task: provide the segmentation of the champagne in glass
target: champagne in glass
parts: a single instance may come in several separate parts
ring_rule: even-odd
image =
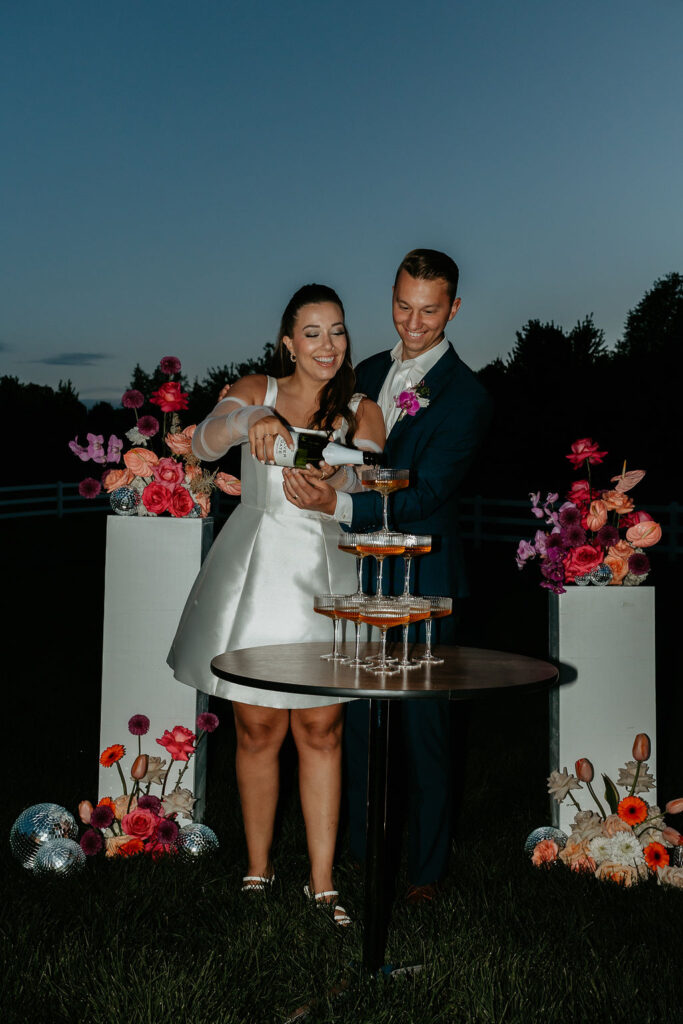
[[[430,609],[429,616],[425,622],[425,631],[426,645],[424,654],[416,660],[422,664],[443,664],[444,659],[437,657],[432,654],[432,620],[444,617],[452,613],[452,598],[440,596],[430,596],[425,599],[429,602]]]
[[[357,667],[364,666],[364,661],[359,657],[360,633],[360,629],[361,621],[360,617],[361,611],[367,599],[362,593],[361,595],[352,595],[338,598],[336,603],[337,613],[339,617],[353,622],[355,627],[355,649],[354,658],[345,660],[345,664],[350,667]]]
[[[340,620],[337,609],[337,604],[339,597],[335,595],[316,595],[314,598],[314,611],[329,618],[333,619],[334,625],[334,631],[333,648],[332,653],[321,655],[321,659],[337,661],[341,662],[346,660],[345,656],[339,652],[339,628]]]
[[[359,615],[360,621],[379,627],[381,635],[380,651],[378,665],[368,670],[376,674],[397,674],[400,670],[388,664],[386,657],[386,634],[388,629],[394,626],[408,624],[410,616],[410,605],[401,599],[380,597],[382,598],[369,598],[364,602]]]
[[[369,534],[359,535],[357,549],[360,554],[374,556],[378,564],[377,581],[377,596],[382,597],[383,579],[383,562],[385,557],[393,555],[399,555],[403,553],[405,548],[403,534],[384,531]]]
[[[382,495],[383,503],[383,531],[389,531],[388,516],[388,498],[391,493],[409,486],[409,469],[394,469],[382,467],[374,467],[363,472],[360,482],[364,487],[377,491]]]
[[[407,598],[403,598],[409,606],[409,622],[403,625],[402,634],[402,659],[398,663],[398,668],[403,669],[410,669],[419,667],[419,663],[408,658],[408,640],[409,626],[419,621],[427,619],[430,613],[430,604],[428,600],[423,598],[412,596],[408,596]]]
[[[410,573],[412,558],[430,552],[432,545],[432,539],[431,535],[422,535],[406,534],[404,538],[405,549],[403,554],[405,570],[403,596],[407,598],[410,594]]]
[[[346,533],[338,545],[339,550],[356,556],[356,564],[358,580],[358,584],[356,596],[360,597],[364,595],[362,580],[362,565],[365,553],[359,549],[361,534],[353,533]]]

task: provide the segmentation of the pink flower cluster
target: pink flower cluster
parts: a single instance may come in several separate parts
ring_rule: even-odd
[[[626,472],[625,467],[620,475],[611,478],[612,488],[598,490],[592,487],[589,465],[602,462],[607,453],[589,438],[583,438],[571,444],[571,453],[567,456],[576,470],[584,464],[588,469],[588,478],[574,481],[566,495],[566,501],[558,506],[559,493],[549,493],[542,503],[539,492],[530,494],[532,515],[543,520],[547,529],[537,531],[533,542],[525,540],[519,541],[516,560],[519,569],[538,556],[543,587],[561,595],[565,590],[564,585],[586,577],[599,567],[606,567],[609,585],[638,585],[650,571],[650,562],[643,550],[656,544],[662,537],[661,528],[646,511],[635,509],[633,499],[626,493],[646,475],[642,470]]]

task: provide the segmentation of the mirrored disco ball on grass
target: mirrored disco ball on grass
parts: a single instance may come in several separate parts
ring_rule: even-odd
[[[176,841],[176,847],[180,855],[186,860],[196,859],[216,851],[219,846],[218,840],[212,829],[205,825],[198,823],[191,823],[180,829]]]
[[[110,503],[111,507],[116,514],[127,516],[137,514],[137,509],[140,502],[140,495],[130,487],[124,486],[116,489],[110,494]]]
[[[40,846],[35,857],[33,868],[35,874],[46,875],[50,874],[64,876],[76,874],[84,867],[86,857],[79,844],[72,839],[66,838],[50,839]]]
[[[53,803],[41,803],[25,809],[19,816],[10,830],[10,845],[13,853],[22,866],[30,869],[34,867],[36,856],[41,845],[51,840],[66,838],[72,840],[78,840],[78,827],[74,818],[64,807]]]
[[[536,845],[543,840],[554,840],[560,850],[565,847],[567,840],[567,835],[561,830],[551,826],[543,826],[532,831],[527,838],[524,845],[524,851],[528,856],[532,856]]]

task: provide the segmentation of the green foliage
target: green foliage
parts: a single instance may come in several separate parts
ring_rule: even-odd
[[[656,282],[634,309],[629,312],[626,321],[623,339],[617,344],[616,351],[619,356],[648,359],[654,356],[680,356],[683,340],[683,275],[672,272]]]

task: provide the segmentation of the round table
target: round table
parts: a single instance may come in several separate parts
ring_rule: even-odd
[[[456,646],[440,647],[438,653],[445,659],[443,664],[425,666],[391,675],[374,675],[363,668],[349,668],[342,663],[322,660],[321,655],[329,652],[329,643],[299,643],[248,648],[219,655],[210,662],[213,673],[221,678],[262,689],[364,698],[369,700],[369,737],[366,862],[363,961],[368,970],[375,971],[383,964],[384,944],[384,880],[387,794],[388,710],[391,700],[421,699],[462,700],[518,689],[525,692],[555,685],[558,680],[558,669],[552,664],[522,655]],[[376,652],[376,644],[361,644],[361,656]],[[340,649],[351,656],[354,646],[348,642]],[[423,648],[418,647],[412,650],[413,656]]]

